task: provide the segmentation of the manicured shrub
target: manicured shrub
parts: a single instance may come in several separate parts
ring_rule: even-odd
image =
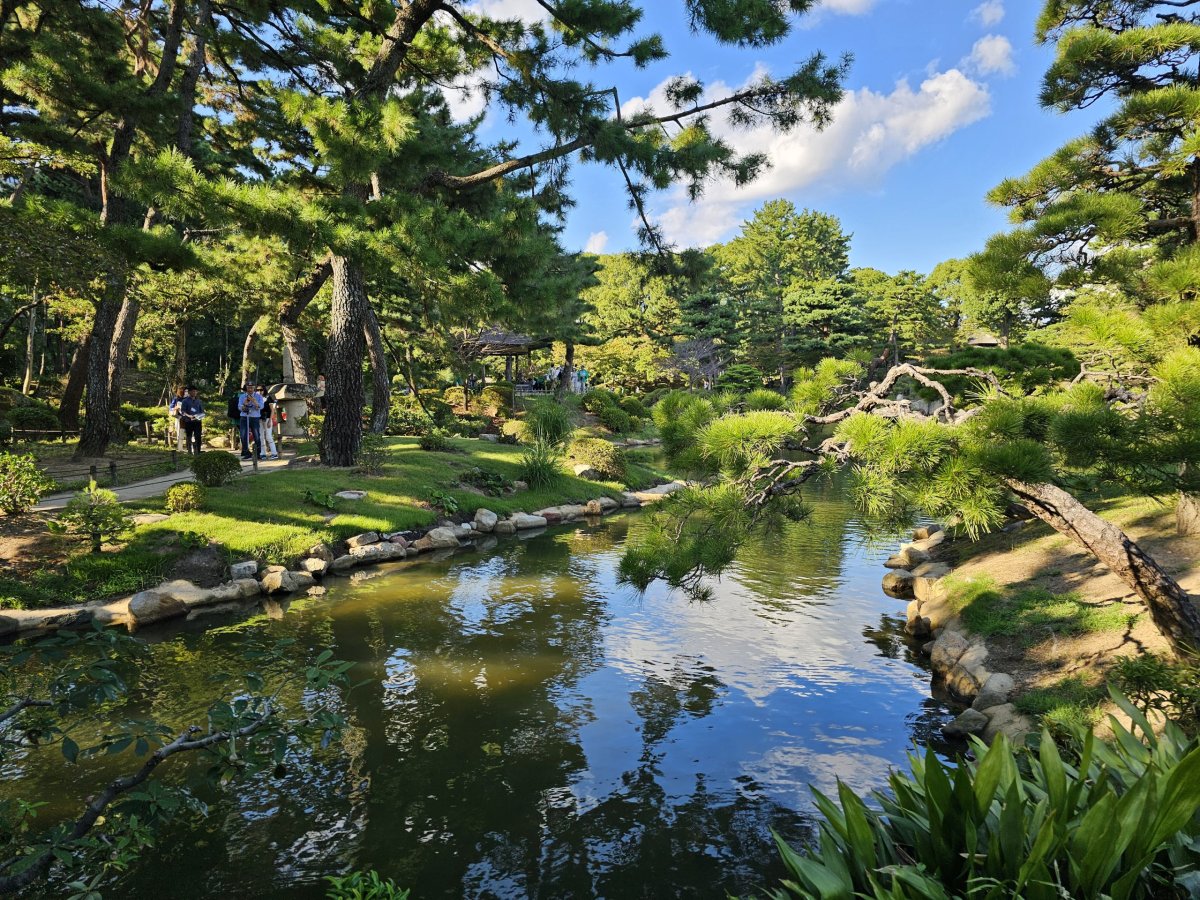
[[[622,434],[630,432],[634,429],[633,421],[628,413],[618,406],[612,405],[607,405],[600,408],[596,415],[601,425],[615,434]]]
[[[8,422],[15,430],[44,430],[57,431],[60,426],[54,410],[48,406],[41,404],[33,404],[14,407],[7,415]]]
[[[582,397],[581,406],[585,411],[595,414],[599,414],[600,410],[606,407],[620,407],[620,398],[615,394],[602,388],[594,388]]]
[[[1080,371],[1080,362],[1070,350],[1051,347],[1036,343],[1025,343],[1007,348],[970,348],[926,358],[925,365],[931,368],[948,369],[975,368],[992,372],[1011,393],[1029,394],[1042,387],[1074,378]],[[948,376],[939,379],[955,399],[961,401],[965,395],[976,389],[979,379],[968,376]],[[935,390],[919,385],[914,385],[919,395],[926,400],[941,399]]]
[[[309,438],[315,440],[319,440],[322,434],[325,418],[323,414],[310,413],[303,418],[305,429]]]
[[[535,443],[544,443],[554,447],[560,447],[567,443],[574,430],[574,419],[570,410],[556,400],[542,399],[530,404],[527,408],[525,418],[526,432],[528,439]]]
[[[454,420],[446,425],[446,429],[449,433],[464,437],[478,437],[487,427],[485,420],[477,416],[457,416]]]
[[[611,442],[601,438],[581,438],[574,441],[570,448],[570,457],[577,462],[588,464],[608,480],[623,481],[626,476],[626,462],[624,452]]]
[[[34,456],[4,453],[0,455],[0,510],[9,515],[24,513],[37,503],[42,493],[51,488],[53,482],[38,468]]]
[[[730,390],[740,394],[744,394],[763,386],[763,373],[754,367],[747,364],[735,364],[730,366],[717,378],[716,387],[721,390]]]
[[[230,481],[241,473],[241,465],[237,458],[231,454],[220,451],[207,451],[193,457],[190,464],[198,482],[207,487],[218,487]]]
[[[623,410],[634,419],[647,419],[650,415],[649,411],[642,401],[634,397],[627,397],[621,400],[620,405]]]
[[[203,486],[199,484],[186,482],[173,485],[165,492],[165,505],[170,513],[179,513],[197,510],[202,508],[205,500],[206,492]]]
[[[466,405],[465,389],[461,386],[454,386],[446,389],[443,393],[442,398],[444,402],[457,409],[464,409]]]
[[[477,404],[478,409],[481,413],[492,416],[506,416],[510,413],[513,402],[514,390],[512,384],[505,382],[486,385],[478,395]]]
[[[445,432],[439,429],[435,429],[428,434],[422,435],[419,441],[419,448],[428,452],[455,452],[456,448],[450,441]]]
[[[121,505],[115,492],[98,487],[92,480],[87,488],[75,494],[62,513],[49,525],[52,531],[80,534],[85,536],[91,541],[91,553],[101,553],[104,540],[118,536],[130,528],[130,515]]]
[[[523,481],[532,488],[544,488],[553,484],[561,477],[561,454],[558,446],[542,441],[536,441],[524,450],[519,471],[519,480]]]
[[[782,410],[787,404],[787,399],[777,392],[764,388],[759,388],[748,393],[744,399],[746,409],[752,411],[775,410]]]
[[[973,739],[974,758],[945,763],[930,748],[923,756],[909,755],[909,772],[892,772],[888,790],[873,793],[869,805],[840,783],[837,801],[814,790],[822,817],[817,847],[802,855],[776,839],[789,876],[774,897],[946,898],[955,897],[1088,898],[1119,897],[1134,900],[1192,895],[1188,887],[1200,860],[1196,839],[1200,834],[1200,780],[1194,775],[1200,763],[1200,746],[1169,721],[1159,735],[1136,706],[1114,691],[1113,698],[1133,723],[1131,730],[1112,718],[1113,740],[1098,741],[1090,731],[1075,731],[1069,759],[1065,761],[1049,734],[1044,731],[1035,751],[1016,749],[1000,734],[990,746]]]

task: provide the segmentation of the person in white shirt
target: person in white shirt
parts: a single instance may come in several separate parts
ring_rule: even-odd
[[[252,385],[245,384],[238,396],[238,408],[240,412],[240,431],[242,442],[242,459],[247,460],[251,459],[251,440],[253,440],[255,454],[260,460],[262,456],[260,437],[261,412],[262,408],[260,400]]]

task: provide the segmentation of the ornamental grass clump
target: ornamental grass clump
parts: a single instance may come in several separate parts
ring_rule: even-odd
[[[554,400],[545,399],[529,404],[525,412],[525,437],[533,444],[545,444],[553,448],[561,448],[569,441],[575,429],[575,421],[572,412],[564,405]]]
[[[523,450],[519,472],[519,480],[526,482],[532,489],[544,488],[555,484],[562,475],[561,465],[562,457],[561,448],[545,441],[536,441]]]
[[[946,764],[931,750],[909,756],[909,772],[893,772],[888,791],[873,792],[869,804],[839,782],[837,801],[813,789],[822,818],[817,846],[802,854],[775,838],[790,877],[771,895],[778,900],[793,897],[921,898],[1022,898],[1026,900],[1148,900],[1152,898],[1194,896],[1200,846],[1200,744],[1169,721],[1158,735],[1139,709],[1115,690],[1109,693],[1133,723],[1130,729],[1110,717],[1114,740],[1098,741],[1090,730],[1075,730],[1066,758],[1046,731],[1034,750],[1016,749],[1002,733],[990,746],[973,738],[974,758]]]

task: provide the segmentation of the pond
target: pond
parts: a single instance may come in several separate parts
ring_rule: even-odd
[[[322,896],[324,875],[370,867],[412,889],[414,897],[710,897],[756,893],[781,875],[770,829],[796,842],[810,833],[815,814],[809,785],[833,792],[839,777],[859,792],[880,786],[915,744],[937,743],[950,710],[930,697],[929,676],[903,635],[903,603],[881,594],[882,563],[895,541],[873,541],[835,484],[813,495],[814,518],[746,549],[708,602],[698,603],[656,585],[642,596],[616,580],[623,543],[639,527],[637,514],[574,526],[413,567],[384,568],[329,582],[328,596],[296,605],[284,616],[208,622],[144,633],[153,646],[145,690],[157,716],[178,722],[203,710],[206,676],[235,666],[244,647],[283,636],[354,662],[353,681],[364,683],[348,694],[318,699],[340,705],[350,724],[342,739],[310,766],[210,793],[208,817],[176,822],[109,894],[122,897],[201,896]],[[56,751],[15,761],[4,774],[4,789],[51,800],[48,814],[71,815],[96,784],[91,767],[63,767]]]

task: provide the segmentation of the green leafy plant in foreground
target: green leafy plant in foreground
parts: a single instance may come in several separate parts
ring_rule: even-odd
[[[373,870],[366,872],[356,872],[343,876],[326,876],[330,886],[325,896],[331,900],[408,900],[410,890],[401,888],[391,880],[383,878]]]
[[[336,498],[329,493],[316,491],[307,487],[303,493],[303,498],[305,502],[327,509],[332,510],[336,508]]]
[[[39,469],[33,456],[7,453],[1,453],[0,458],[0,510],[9,515],[24,513],[35,505],[43,492],[52,487],[52,481]]]
[[[1134,704],[1113,690],[1112,698],[1132,720],[1131,731],[1112,718],[1113,742],[1098,741],[1090,731],[1075,732],[1074,755],[1065,758],[1047,732],[1034,750],[1017,749],[1001,734],[990,747],[975,739],[976,761],[962,759],[956,767],[943,762],[931,751],[909,757],[910,772],[895,772],[889,780],[890,792],[874,792],[870,806],[840,782],[836,801],[814,790],[822,816],[818,846],[809,854],[800,854],[776,838],[790,877],[771,895],[778,900],[794,896],[826,898],[1023,898],[1027,900],[1095,900],[1195,896],[1200,887],[1200,744],[1170,722],[1158,736]]]
[[[457,499],[452,495],[440,489],[434,489],[429,492],[428,502],[430,506],[441,511],[447,515],[453,515],[459,511],[460,505]]]
[[[101,553],[103,541],[122,535],[130,528],[130,516],[120,503],[116,494],[110,490],[99,488],[93,479],[86,488],[75,495],[57,519],[47,524],[51,531],[59,533],[72,533],[84,535],[90,539],[92,553]]]

